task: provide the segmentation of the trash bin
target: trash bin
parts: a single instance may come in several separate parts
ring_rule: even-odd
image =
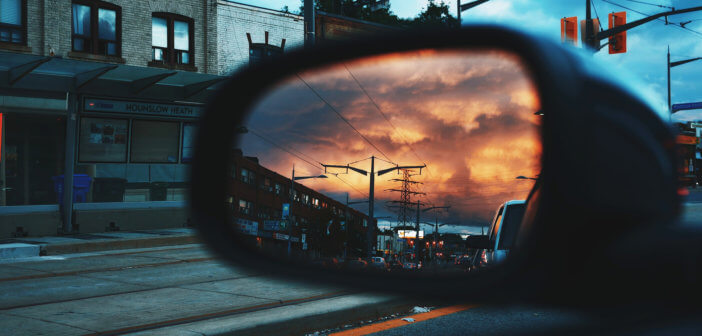
[[[73,183],[73,201],[77,203],[86,202],[87,195],[90,189],[91,177],[85,174],[74,174]],[[63,205],[64,176],[65,175],[60,175],[58,176],[53,176],[52,180],[54,183],[54,189],[59,205]]]
[[[120,178],[95,178],[93,186],[93,202],[122,202],[124,198],[125,189],[126,185],[126,179]]]
[[[167,182],[153,182],[150,186],[150,201],[166,201],[167,199],[167,189],[169,185]]]

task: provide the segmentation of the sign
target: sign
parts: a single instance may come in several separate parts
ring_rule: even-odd
[[[685,135],[678,135],[676,138],[676,143],[680,144],[689,145],[694,145],[699,144],[699,140],[700,139],[695,136]]]
[[[288,203],[283,203],[282,210],[282,216],[285,217],[289,216],[290,212],[290,204]]]
[[[570,17],[566,18],[561,18],[561,41],[564,43],[569,43],[573,45],[577,45],[577,37],[578,33],[577,26],[577,17]]]
[[[278,240],[282,240],[286,241],[289,240],[289,236],[285,234],[277,233],[273,233],[273,238]]]
[[[673,113],[684,110],[701,109],[702,109],[702,102],[692,102],[694,103],[689,103],[673,104],[672,107],[672,113]]]
[[[625,31],[618,33],[613,36],[609,37],[609,54],[613,54],[624,53],[627,51],[626,42],[626,29]],[[622,12],[610,13],[608,16],[608,28],[611,29],[616,27],[626,25],[626,12],[624,11]]]
[[[138,114],[177,117],[197,118],[202,114],[203,106],[187,105],[163,104],[114,100],[87,98],[84,101],[84,111],[119,113]]]
[[[296,243],[300,242],[300,238],[296,237],[290,237],[290,241]]]
[[[236,222],[238,230],[241,232],[248,235],[257,236],[258,232],[258,222],[251,221],[246,219],[236,218]]]
[[[399,230],[397,231],[399,239],[400,238],[417,238],[416,231],[414,230]],[[420,239],[424,238],[424,231],[419,230],[419,237]]]
[[[301,239],[302,243],[305,243],[306,245],[306,234],[302,233],[304,234],[301,234]]]
[[[271,231],[280,231],[282,226],[283,226],[281,222],[278,220],[264,220],[264,230]]]

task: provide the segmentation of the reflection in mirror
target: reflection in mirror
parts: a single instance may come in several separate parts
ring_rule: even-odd
[[[524,210],[524,202],[540,171],[541,145],[538,134],[540,119],[538,93],[518,57],[498,50],[422,50],[369,57],[302,72],[278,84],[255,105],[244,124],[236,127],[238,139],[231,155],[228,204],[231,208],[231,222],[254,248],[276,257],[302,259],[325,268],[387,272],[463,272],[492,266],[503,260],[516,239]]]

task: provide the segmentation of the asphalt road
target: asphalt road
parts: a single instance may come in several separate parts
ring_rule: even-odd
[[[23,335],[45,335],[126,334],[130,333],[201,335],[236,331],[243,334],[270,325],[287,326],[287,331],[310,330],[309,316],[334,316],[338,320],[316,321],[320,326],[329,323],[343,323],[339,318],[366,318],[390,312],[369,309],[375,307],[396,308],[389,304],[394,298],[377,294],[355,293],[332,287],[288,282],[256,274],[248,270],[224,264],[198,244],[132,250],[38,257],[18,262],[0,261],[0,334]]]

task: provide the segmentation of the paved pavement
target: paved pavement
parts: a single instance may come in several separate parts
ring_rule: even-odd
[[[242,268],[226,265],[200,244],[189,244],[160,247],[58,255],[0,261],[0,329],[15,335],[78,335],[102,333],[111,334],[212,334],[235,331],[239,334],[256,334],[264,331],[268,334],[302,334],[306,331],[333,326],[360,319],[371,319],[398,311],[405,311],[409,305],[406,301],[391,296],[365,293],[354,293],[330,286],[312,285],[272,279]]]

